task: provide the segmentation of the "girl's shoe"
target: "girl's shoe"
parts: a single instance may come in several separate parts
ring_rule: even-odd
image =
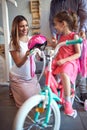
[[[70,102],[66,101],[64,104],[64,112],[65,114],[74,118],[77,116],[77,111],[76,110],[72,108],[72,104]]]

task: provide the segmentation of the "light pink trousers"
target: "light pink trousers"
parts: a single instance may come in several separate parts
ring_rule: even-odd
[[[40,87],[39,83],[37,83],[37,76],[36,75],[30,80],[25,80],[11,74],[10,75],[10,84],[11,90],[13,94],[14,99],[17,107],[20,107],[24,102],[26,100],[32,96],[38,94],[40,91],[41,90]]]

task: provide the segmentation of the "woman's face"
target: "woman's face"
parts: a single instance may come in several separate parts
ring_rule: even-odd
[[[20,22],[18,26],[19,37],[20,36],[24,36],[28,35],[29,28],[28,25],[27,21],[24,20]]]
[[[64,26],[63,22],[58,22],[55,18],[54,20],[54,27],[56,30],[58,34],[64,33],[63,32]]]

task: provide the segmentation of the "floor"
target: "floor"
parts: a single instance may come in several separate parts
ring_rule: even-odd
[[[16,115],[17,109],[16,107],[13,99],[9,97],[9,87],[5,85],[4,86],[0,85],[0,130],[12,130],[12,127],[15,115]],[[76,118],[74,119],[69,117],[65,115],[64,114],[62,110],[61,112],[61,125],[60,130],[87,130],[87,112],[85,111],[84,110],[83,106],[80,104],[76,102],[75,101],[74,106],[78,112],[78,114]]]

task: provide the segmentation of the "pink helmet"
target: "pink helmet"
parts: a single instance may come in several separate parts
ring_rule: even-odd
[[[32,36],[33,37],[29,40],[28,44],[28,47],[30,50],[37,47],[38,48],[42,49],[42,51],[45,47],[47,43],[46,37],[40,34],[39,34]]]

